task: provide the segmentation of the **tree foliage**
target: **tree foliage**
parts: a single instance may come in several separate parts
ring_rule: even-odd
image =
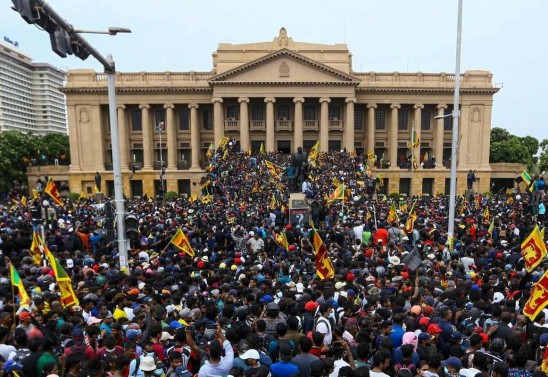
[[[70,164],[70,156],[68,136],[59,134],[49,134],[44,136],[40,136],[13,131],[0,132],[0,192],[6,193],[13,187],[16,182],[20,183],[26,183],[26,168],[32,165],[46,165],[53,164],[56,158],[58,159],[60,164],[66,165]]]
[[[548,172],[548,139],[544,139],[540,144],[540,147],[541,151],[539,157],[538,165],[540,173],[543,173]]]
[[[520,137],[511,134],[505,129],[495,127],[491,131],[491,137],[490,160],[491,163],[507,162],[510,163],[526,163],[529,170],[537,163],[538,159],[537,155],[539,147],[539,141],[535,138],[531,136]]]

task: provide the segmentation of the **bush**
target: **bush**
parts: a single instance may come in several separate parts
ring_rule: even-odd
[[[177,193],[173,191],[170,191],[166,193],[164,199],[169,200],[173,200],[177,198],[178,196],[178,194]]]
[[[392,198],[396,199],[399,198],[400,194],[396,192],[393,192],[389,194],[389,197]]]
[[[493,195],[493,193],[489,191],[485,192],[482,194],[482,195],[486,197],[492,197]]]
[[[72,192],[68,195],[68,199],[72,201],[76,201],[80,198],[80,194],[78,193]]]

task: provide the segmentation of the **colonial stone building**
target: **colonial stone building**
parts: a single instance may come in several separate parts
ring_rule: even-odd
[[[267,151],[293,152],[301,145],[306,151],[319,139],[321,150],[374,151],[376,168],[384,175],[386,192],[437,194],[449,192],[449,170],[451,154],[452,116],[435,120],[435,116],[451,115],[455,75],[448,73],[355,72],[352,68],[352,56],[345,44],[329,45],[295,42],[283,28],[272,41],[237,45],[222,43],[213,54],[213,69],[209,72],[152,72],[116,73],[118,119],[124,192],[127,196],[154,195],[159,192],[161,164],[166,166],[165,178],[168,191],[187,193],[194,191],[205,166],[207,147],[225,136],[238,139],[242,149],[258,151],[262,143]],[[70,188],[73,192],[91,192],[96,170],[103,175],[107,195],[113,195],[111,140],[108,115],[107,80],[105,73],[79,69],[68,71],[66,88],[71,153]],[[481,70],[473,70],[462,73],[457,192],[465,192],[467,170],[475,168],[477,179],[475,190],[482,192],[489,190],[491,171],[489,160],[491,117],[494,94],[499,90],[492,84],[492,73]],[[410,142],[413,129],[420,136],[420,144],[413,149]],[[412,156],[417,160],[418,168],[412,172]],[[131,165],[140,168],[132,176]],[[499,177],[514,177],[513,171]]]

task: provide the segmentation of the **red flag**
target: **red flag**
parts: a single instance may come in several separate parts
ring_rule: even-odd
[[[548,303],[548,270],[535,285],[534,285],[529,299],[525,305],[523,310],[523,314],[533,321],[534,321],[538,314],[545,308]]]
[[[527,271],[531,272],[535,267],[539,265],[547,254],[547,250],[542,238],[541,233],[537,224],[529,236],[525,239],[521,245],[521,253],[522,253]]]
[[[45,188],[44,192],[46,192],[53,200],[55,205],[62,206],[63,204],[62,199],[53,180],[50,178]]]
[[[327,250],[317,231],[313,227],[312,231],[313,237],[313,245],[316,256],[316,272],[318,276],[321,280],[334,278],[334,268],[330,260],[328,255]]]

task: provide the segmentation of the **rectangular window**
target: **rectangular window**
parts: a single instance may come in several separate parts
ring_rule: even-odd
[[[386,118],[384,109],[377,109],[375,112],[375,129],[378,130],[385,130],[385,124]]]
[[[155,129],[158,130],[160,126],[161,123],[164,123],[162,132],[163,131],[165,130],[165,109],[156,109],[154,112],[154,121]]]
[[[178,113],[179,119],[179,131],[188,131],[190,130],[189,119],[189,109],[187,108],[181,108]]]
[[[251,111],[252,109],[251,116],[251,120],[262,121],[264,120],[264,106],[252,106]]]
[[[361,130],[363,126],[362,121],[363,123],[363,114],[361,109],[356,109],[354,112],[354,129],[359,130]]]
[[[202,126],[203,130],[213,130],[213,113],[211,109],[212,108],[203,108],[202,111]]]
[[[141,110],[132,110],[131,113],[132,127],[132,131],[142,131],[142,114]]]
[[[444,118],[444,131],[451,131],[452,129],[453,122],[453,118],[452,116],[448,116]]]
[[[429,110],[423,110],[421,113],[421,130],[426,131],[430,131],[431,129],[431,111]]]
[[[237,106],[228,106],[226,107],[227,115],[227,120],[231,120],[234,121],[239,119],[239,107]]]
[[[341,146],[341,141],[339,140],[329,140],[328,145],[328,150],[330,151],[334,151],[338,152],[342,149]]]
[[[331,105],[328,108],[329,120],[341,120],[341,106]]]
[[[307,121],[312,121],[316,120],[316,107],[314,106],[304,106],[304,120]]]
[[[289,106],[283,105],[281,105],[277,107],[278,116],[278,120],[289,120]]]
[[[405,109],[399,109],[398,113],[398,130],[402,131],[406,131],[408,128],[409,111]]]

